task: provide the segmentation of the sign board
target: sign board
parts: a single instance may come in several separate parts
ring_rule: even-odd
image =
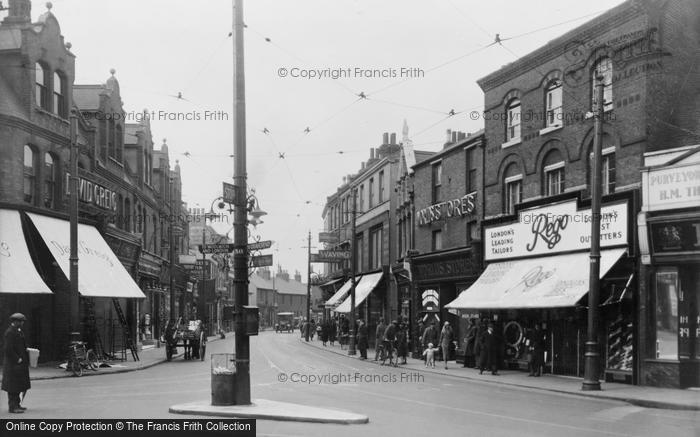
[[[237,192],[238,194],[238,189],[235,185],[223,182],[223,201],[229,203],[233,204],[237,203],[238,197]]]
[[[250,242],[247,246],[249,251],[253,250],[257,250],[268,249],[270,248],[272,244],[272,240],[265,240],[267,241],[262,241],[251,243]]]
[[[318,238],[320,243],[326,243],[333,244],[337,243],[339,239],[337,234],[336,233],[328,232],[320,232]]]
[[[418,219],[418,225],[423,226],[428,225],[432,222],[454,217],[462,218],[473,214],[475,210],[476,198],[476,192],[464,195],[463,197],[435,204],[417,211],[416,215]]]
[[[589,249],[592,214],[590,208],[578,210],[576,200],[520,211],[518,222],[485,228],[485,260],[490,261]],[[600,242],[601,248],[624,245],[629,243],[628,226],[628,207],[627,200],[613,204],[601,206],[601,223]]]
[[[251,257],[251,266],[254,267],[259,267],[272,266],[273,264],[273,255],[263,255],[261,256],[257,256]]]
[[[700,163],[692,162],[688,164],[647,170],[642,172],[643,184],[643,210],[648,211],[656,211],[700,206]]]
[[[222,244],[205,244],[203,248],[202,245],[199,245],[199,252],[206,254],[213,254],[228,253],[233,251],[234,245],[232,244],[220,243]]]
[[[320,254],[316,253],[311,253],[310,256],[310,262],[313,263],[337,263],[341,262],[345,260],[345,258],[330,258],[322,257]]]
[[[322,259],[327,259],[336,261],[339,260],[349,260],[352,256],[352,251],[336,250],[318,250],[318,257]]]

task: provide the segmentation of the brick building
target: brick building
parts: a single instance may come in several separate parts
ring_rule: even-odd
[[[483,245],[486,270],[472,288],[450,305],[455,308],[476,309],[498,323],[505,332],[508,362],[522,365],[522,332],[537,323],[544,324],[547,337],[546,369],[554,373],[582,376],[586,324],[588,280],[587,270],[576,267],[587,265],[590,242],[590,174],[596,101],[595,76],[602,75],[604,120],[602,172],[603,186],[601,238],[600,376],[606,379],[661,386],[697,385],[698,357],[658,356],[658,342],[678,342],[677,336],[658,336],[657,291],[653,271],[640,264],[636,216],[641,211],[640,192],[644,153],[696,144],[700,125],[700,82],[697,69],[700,38],[700,4],[691,0],[668,2],[646,0],[625,2],[478,81],[485,94],[485,148]],[[687,299],[681,314],[691,315],[693,304]],[[696,297],[698,287],[696,282],[688,291]]]
[[[121,350],[129,337],[135,343],[139,332],[157,336],[172,304],[180,312],[176,302],[169,302],[171,284],[181,295],[187,288],[187,279],[177,266],[170,266],[171,248],[176,251],[186,247],[187,233],[181,227],[180,173],[178,165],[171,171],[166,145],[154,153],[148,127],[132,130],[124,121],[119,84],[113,72],[104,85],[74,85],[75,59],[69,43],[65,43],[57,20],[49,8],[35,23],[31,23],[31,4],[29,0],[12,0],[0,27],[0,158],[0,208],[2,212],[2,246],[20,251],[21,257],[0,257],[2,276],[0,283],[0,325],[7,326],[8,315],[19,310],[29,317],[26,329],[29,343],[41,350],[41,360],[63,359],[70,332],[79,331],[92,345],[111,355]],[[78,162],[79,239],[79,297],[70,294],[69,273],[69,232],[68,219],[71,131],[75,132]],[[143,160],[142,155],[159,154],[159,164]],[[143,142],[132,141],[132,133],[141,137]],[[174,243],[169,245],[171,226]]]

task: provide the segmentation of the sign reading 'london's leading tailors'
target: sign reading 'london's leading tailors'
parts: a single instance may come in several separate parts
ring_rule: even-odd
[[[485,260],[495,260],[589,249],[592,216],[590,208],[578,210],[576,206],[576,200],[521,211],[517,223],[485,228]],[[601,247],[610,247],[628,244],[628,213],[627,200],[616,204],[606,205],[601,208],[601,224],[600,241]]]

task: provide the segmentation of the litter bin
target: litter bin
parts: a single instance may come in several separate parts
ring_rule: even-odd
[[[235,379],[236,369],[235,354],[226,353],[224,354],[211,354],[211,405],[216,406],[220,406],[235,405]]]
[[[29,352],[29,357],[30,367],[35,368],[38,366],[38,360],[40,352],[38,349],[32,348],[27,348],[28,354]]]

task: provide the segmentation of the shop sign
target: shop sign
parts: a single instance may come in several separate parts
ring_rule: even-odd
[[[91,204],[106,210],[117,211],[117,193],[101,185],[83,178],[79,176],[78,189],[78,198],[81,202]],[[66,194],[70,195],[69,188],[71,186],[70,179],[70,173],[66,173]]]
[[[700,218],[693,220],[679,221],[659,223],[652,223],[651,226],[653,253],[700,251]]]
[[[456,278],[468,276],[472,276],[476,274],[466,255],[464,257],[455,259],[430,262],[425,264],[416,262],[413,268],[418,280],[423,281],[437,279],[443,279]]]
[[[438,203],[417,211],[418,225],[423,226],[428,225],[432,222],[454,217],[462,218],[473,214],[475,210],[476,192],[465,195],[460,198]]]
[[[700,206],[700,163],[691,163],[693,164],[656,169],[651,169],[642,173],[643,179],[643,193],[644,203],[643,210],[648,211],[655,211]]]
[[[496,260],[590,249],[590,236],[592,215],[590,208],[578,210],[576,200],[520,211],[518,222],[485,228],[485,260]],[[600,244],[602,248],[628,244],[628,211],[627,200],[619,203],[602,206],[600,219],[601,223]]]

